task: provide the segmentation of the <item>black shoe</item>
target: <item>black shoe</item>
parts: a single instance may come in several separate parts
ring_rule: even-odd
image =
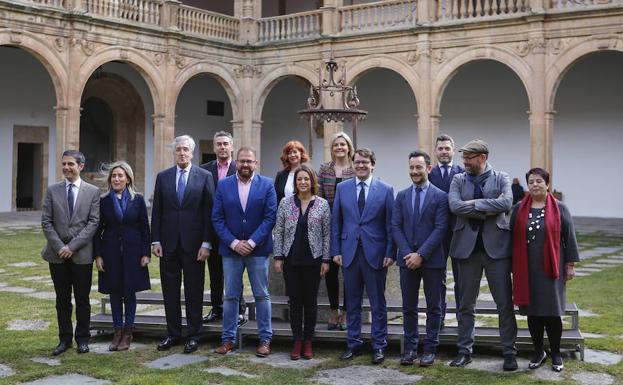
[[[360,355],[361,354],[360,349],[352,348],[347,348],[347,350],[341,354],[340,359],[341,360],[343,361],[350,360],[355,357]]]
[[[60,341],[58,345],[55,348],[52,353],[53,356],[56,356],[61,354],[70,348],[71,348],[72,344],[71,342],[61,341]]]
[[[503,369],[505,371],[514,371],[518,369],[518,366],[515,355],[504,356],[504,360]]]
[[[440,330],[443,330],[445,327],[445,322],[442,320],[440,324]]]
[[[383,349],[374,349],[372,355],[372,363],[376,365],[379,364],[381,364],[384,360],[385,358]]]
[[[244,314],[239,314],[237,323],[238,322],[237,326],[239,327],[247,323],[248,321],[248,320]]]
[[[528,368],[533,370],[539,368],[545,361],[547,357],[545,351],[541,351],[540,353],[536,352],[534,356],[529,363]]]
[[[222,320],[222,313],[216,312],[213,307],[207,315],[203,317],[203,323],[213,323],[217,321]]]
[[[77,349],[77,353],[81,354],[90,352],[89,351],[89,348],[87,343],[83,342],[82,343],[78,343]]]
[[[178,344],[180,339],[175,337],[169,336],[168,335],[165,339],[160,342],[157,346],[157,350],[160,351],[164,351],[168,350],[173,346]]]
[[[558,354],[552,355],[552,370],[556,372],[561,372],[564,368],[562,357],[559,352]]]
[[[420,360],[419,365],[421,367],[428,367],[433,365],[435,360],[435,354],[433,353],[424,353],[424,354]]]
[[[417,358],[417,351],[415,350],[408,350],[401,356],[400,363],[402,365],[413,365],[415,361]]]
[[[463,367],[467,365],[472,362],[471,355],[469,354],[465,354],[461,353],[457,355],[457,356],[450,364],[451,367]]]
[[[196,351],[198,347],[198,342],[197,340],[193,338],[190,338],[186,341],[183,352],[186,354],[188,354]]]

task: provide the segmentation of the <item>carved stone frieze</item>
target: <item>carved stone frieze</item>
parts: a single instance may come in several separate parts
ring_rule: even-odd
[[[255,76],[259,77],[262,73],[262,69],[260,66],[248,65],[239,65],[238,67],[234,69],[234,74],[235,72],[236,77],[251,78]]]
[[[165,58],[164,59],[164,54],[160,53],[155,53],[154,56],[153,60],[155,65],[158,66],[159,66],[163,63]]]
[[[597,48],[601,50],[605,50],[612,49],[616,48],[619,42],[619,38],[618,36],[613,34],[608,34],[610,35],[598,35],[593,37],[593,39],[597,41]]]
[[[182,56],[176,51],[169,51],[167,54],[167,63],[170,65],[174,65],[180,69],[182,69],[187,66],[187,61],[186,57]]]
[[[11,43],[20,44],[21,44],[22,40],[22,32],[20,31],[11,31],[10,34],[10,39]]]
[[[432,59],[439,64],[443,63],[446,59],[446,54],[444,49],[438,48],[439,49],[434,49],[432,52]]]
[[[413,66],[413,65],[418,64],[417,63],[422,56],[431,57],[432,53],[432,49],[429,47],[416,47],[414,50],[408,53],[406,58],[407,62],[408,63]]]
[[[66,49],[67,45],[67,39],[66,39],[62,37],[58,37],[54,39],[54,45],[57,51],[60,52],[64,51]]]
[[[85,39],[83,39],[74,37],[69,40],[69,45],[73,47],[78,46],[80,46],[83,52],[86,56],[90,56],[94,53],[95,49],[95,44],[92,42]]]
[[[129,51],[127,49],[121,48],[119,51],[119,55],[122,60],[127,60],[129,57]]]
[[[530,53],[545,53],[547,45],[546,40],[542,37],[535,37],[530,39],[527,41],[523,41],[517,44],[516,51],[518,55],[523,57],[528,55]]]

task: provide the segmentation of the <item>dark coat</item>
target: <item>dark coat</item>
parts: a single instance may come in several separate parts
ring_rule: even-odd
[[[281,200],[285,197],[285,188],[290,171],[289,169],[285,169],[278,172],[275,177],[274,186],[277,197],[277,204],[279,204]]]
[[[103,257],[105,272],[98,272],[98,292],[108,294],[112,293],[119,294],[127,294],[150,289],[150,284],[148,268],[140,265],[141,256],[150,256],[150,235],[146,205],[143,197],[137,194],[134,199],[128,202],[122,221],[120,223],[115,214],[112,198],[116,200],[116,196],[108,194],[100,199],[100,224],[93,241],[94,247],[94,255]]]

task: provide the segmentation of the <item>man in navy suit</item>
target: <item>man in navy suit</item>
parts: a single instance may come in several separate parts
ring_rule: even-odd
[[[398,248],[397,264],[400,268],[400,277],[403,306],[403,323],[405,342],[404,351],[400,361],[402,365],[412,365],[417,358],[418,332],[418,295],[421,281],[423,281],[427,307],[426,316],[426,336],[423,349],[424,353],[419,362],[419,366],[431,366],[434,362],[436,350],[439,343],[442,295],[445,278],[447,252],[444,248],[443,241],[447,233],[449,208],[447,194],[428,182],[428,174],[432,168],[430,156],[426,152],[414,151],[409,154],[409,173],[413,184],[398,193],[394,204],[392,219],[393,238]]]
[[[366,148],[355,150],[353,159],[356,178],[351,179],[338,184],[333,207],[332,224],[331,254],[335,263],[342,266],[343,270],[347,315],[347,350],[341,355],[340,360],[349,360],[360,353],[363,342],[361,336],[361,316],[364,285],[368,295],[372,312],[372,362],[379,365],[384,359],[384,351],[387,345],[387,316],[385,296],[385,290],[387,267],[394,263],[394,249],[391,233],[391,220],[393,204],[393,188],[371,175],[375,165],[375,156],[373,151]]]
[[[236,173],[236,165],[233,159],[233,137],[231,133],[224,131],[218,131],[213,138],[213,148],[216,155],[217,159],[201,165],[200,167],[211,172],[215,191],[219,180],[221,180]],[[211,323],[223,319],[223,293],[224,287],[223,274],[222,257],[218,251],[219,246],[218,241],[218,237],[215,237],[213,244],[214,251],[207,261],[210,279],[210,292],[212,309],[203,319],[203,323]],[[246,304],[241,294],[239,307],[238,326],[246,322],[245,314],[246,310]]]
[[[219,181],[215,197],[212,218],[219,240],[219,251],[222,256],[225,285],[222,344],[215,352],[219,354],[226,354],[234,350],[237,333],[237,323],[239,307],[239,299],[242,293],[242,276],[246,268],[255,300],[259,341],[255,354],[260,357],[266,357],[271,353],[270,346],[272,338],[271,305],[268,289],[268,270],[269,264],[268,255],[273,252],[272,231],[276,220],[277,202],[273,180],[254,173],[257,166],[256,151],[251,147],[243,147],[238,150],[236,160],[237,173]]]
[[[431,183],[448,194],[453,175],[464,173],[464,168],[458,164],[453,164],[453,158],[455,154],[455,144],[453,138],[445,133],[436,138],[435,154],[438,162],[437,166],[431,168],[428,178]],[[453,229],[456,222],[456,216],[450,212],[448,229],[444,241],[444,249],[449,254],[451,240],[452,240]],[[458,315],[459,303],[458,266],[455,260],[451,259],[454,282],[454,291],[457,313]],[[444,276],[442,299],[442,310],[441,325],[443,329],[446,311],[446,276]]]
[[[209,255],[214,234],[210,218],[213,192],[212,176],[210,172],[192,165],[193,152],[195,143],[191,136],[183,135],[175,138],[173,143],[176,165],[159,173],[156,179],[152,212],[152,253],[160,258],[160,271],[168,335],[158,346],[158,350],[166,350],[180,342],[182,331],[180,296],[181,279],[183,273],[186,315],[188,334],[184,350],[186,354],[196,350],[198,346],[198,337],[202,324],[202,313],[205,267],[205,262]]]

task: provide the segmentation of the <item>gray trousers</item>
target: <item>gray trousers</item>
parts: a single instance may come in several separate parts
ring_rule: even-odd
[[[492,259],[483,251],[474,251],[469,258],[457,260],[459,268],[459,291],[461,295],[458,316],[458,332],[457,345],[459,354],[471,354],[473,350],[475,315],[474,310],[480,287],[480,281],[484,270],[490,290],[497,307],[500,338],[504,356],[511,355],[516,355],[517,351],[515,344],[517,333],[517,327],[512,300],[511,259]]]

